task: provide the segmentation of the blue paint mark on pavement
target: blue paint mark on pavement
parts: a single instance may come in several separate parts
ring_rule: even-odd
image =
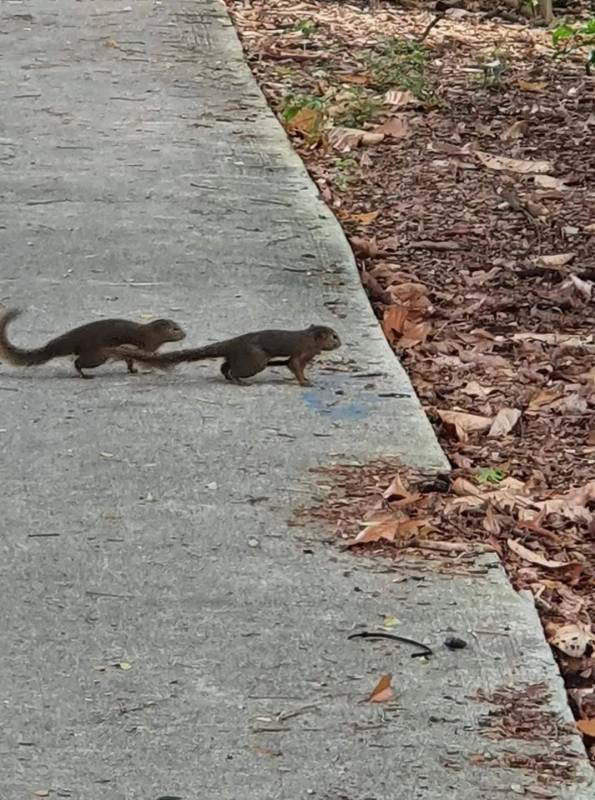
[[[382,398],[379,397],[374,389],[370,390],[356,384],[346,376],[337,376],[332,378],[318,378],[317,385],[303,392],[302,396],[306,404],[312,411],[334,420],[359,420],[368,417],[372,410],[379,407],[382,403]]]

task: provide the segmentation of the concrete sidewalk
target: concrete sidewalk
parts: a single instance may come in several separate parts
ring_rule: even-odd
[[[312,466],[393,454],[430,470],[445,468],[445,459],[402,370],[387,347],[365,299],[348,246],[255,86],[224,8],[215,0],[155,2],[37,0],[0,5],[0,240],[3,246],[0,301],[29,310],[10,330],[16,342],[34,345],[76,324],[107,316],[172,316],[186,328],[190,346],[268,326],[298,327],[314,322],[336,326],[345,347],[311,370],[316,387],[303,391],[283,370],[265,372],[246,389],[225,384],[212,361],[167,374],[128,376],[120,364],[103,367],[94,381],[80,381],[69,363],[58,362],[26,372],[0,366],[2,526],[0,548],[0,800],[21,800],[46,789],[50,798],[137,800],[302,800],[493,800],[519,795],[593,799],[592,774],[576,735],[561,744],[576,754],[577,778],[542,795],[535,773],[476,764],[478,753],[500,756],[511,751],[559,756],[560,743],[493,742],[480,735],[478,719],[487,709],[468,697],[481,689],[545,681],[551,688],[550,708],[571,721],[562,687],[530,599],[514,595],[497,565],[479,564],[475,575],[455,578],[404,565],[405,582],[395,583],[390,569],[322,546],[320,530],[289,528],[292,508],[309,500]],[[394,643],[347,641],[356,624],[377,625],[383,613],[400,618],[399,632],[437,646],[436,656],[425,665]],[[387,707],[362,702],[381,673],[392,672],[398,700]],[[449,652],[439,643],[454,633],[470,641],[466,651]]]

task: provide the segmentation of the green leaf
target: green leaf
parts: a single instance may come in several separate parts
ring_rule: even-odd
[[[555,47],[561,40],[573,37],[575,35],[576,31],[574,27],[566,24],[562,24],[555,29],[552,34],[552,42]]]
[[[302,34],[306,38],[310,38],[316,30],[316,24],[313,20],[309,19],[297,23],[294,29]]]
[[[594,18],[582,24],[578,29],[578,33],[585,35],[591,35],[595,34],[595,18]]]
[[[506,477],[506,473],[502,470],[497,468],[483,468],[478,471],[476,478],[479,484],[484,484],[488,483],[492,484],[496,484],[502,481]]]
[[[324,103],[320,98],[310,95],[294,95],[288,97],[281,113],[284,122],[289,122],[301,111],[305,108],[310,108],[316,110],[322,111],[324,107]]]

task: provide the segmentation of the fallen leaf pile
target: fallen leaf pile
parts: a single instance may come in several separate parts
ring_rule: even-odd
[[[548,691],[543,683],[517,687],[501,687],[489,693],[479,692],[472,698],[493,707],[490,712],[482,717],[480,723],[483,735],[492,740],[511,741],[540,742],[549,746],[551,752],[546,756],[542,753],[520,752],[484,761],[484,756],[480,754],[471,757],[472,763],[486,763],[492,766],[506,766],[534,773],[538,784],[551,785],[552,779],[558,782],[571,782],[576,776],[577,753],[570,746],[569,740],[572,729],[547,707]]]
[[[297,510],[298,521],[320,521],[333,530],[347,548],[386,555],[422,554],[429,559],[440,559],[439,568],[445,568],[444,558],[450,556],[459,571],[479,552],[489,551],[500,555],[515,588],[532,591],[548,637],[567,682],[570,697],[583,733],[589,738],[595,712],[595,480],[565,491],[549,489],[538,483],[507,476],[503,470],[459,468],[447,476],[430,476],[400,466],[393,460],[380,460],[366,464],[334,465],[313,470],[323,497],[318,503]]]
[[[553,742],[571,733],[572,729],[559,718],[548,706],[548,689],[544,683],[516,687],[502,686],[489,693],[480,691],[472,698],[495,708],[481,718],[482,731],[487,738],[498,740],[518,739],[526,741],[537,741],[548,740]]]
[[[595,345],[593,284],[595,280],[595,82],[586,76],[581,55],[554,61],[549,31],[478,14],[478,3],[450,11],[420,40],[434,16],[422,7],[406,8],[381,0],[361,7],[332,0],[226,0],[256,77],[326,200],[349,236],[362,279],[385,335],[404,363],[456,471],[446,492],[423,490],[403,472],[371,466],[360,478],[369,492],[345,473],[334,475],[325,514],[351,548],[422,546],[429,552],[459,553],[489,546],[500,554],[516,587],[532,589],[584,728],[594,716],[595,665],[590,637],[595,624],[595,522]],[[382,496],[397,473],[402,484],[391,498]],[[333,493],[346,492],[342,507],[334,505]]]

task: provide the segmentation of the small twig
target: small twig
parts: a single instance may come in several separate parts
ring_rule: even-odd
[[[536,235],[537,243],[537,249],[538,253],[541,253],[542,244],[540,224],[531,213],[521,199],[513,192],[508,190],[502,191],[500,196],[508,205],[511,209],[522,214],[533,227]]]
[[[281,722],[297,716],[314,710],[318,710],[318,705],[310,704],[294,710],[279,713],[276,717],[276,721]]]
[[[420,43],[424,41],[430,32],[445,16],[445,12],[440,12],[434,17],[430,23],[429,23],[419,39]]]
[[[422,249],[442,251],[452,251],[464,249],[469,249],[469,246],[455,242],[447,241],[434,241],[422,240],[418,241],[410,242],[405,246],[411,249]]]
[[[380,631],[378,632],[364,631],[362,632],[354,633],[349,635],[347,639],[362,638],[387,638],[409,644],[423,649],[423,652],[418,652],[410,654],[412,658],[430,656],[434,653],[431,648],[424,644],[414,640],[394,634]]]

